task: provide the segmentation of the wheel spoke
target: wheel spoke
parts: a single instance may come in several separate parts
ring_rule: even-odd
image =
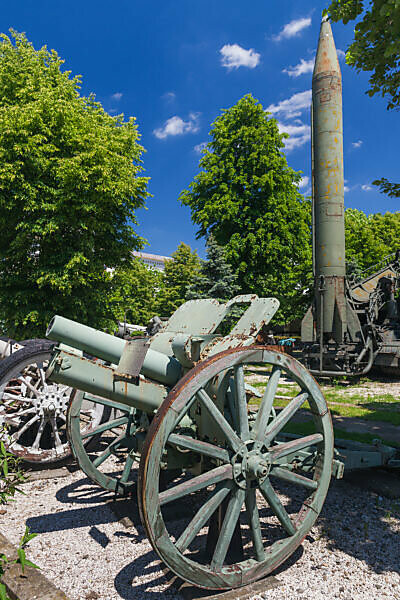
[[[61,440],[56,422],[55,416],[53,415],[52,415],[49,420],[50,422],[54,437],[54,438],[56,449],[59,448],[63,446],[63,444]]]
[[[119,436],[99,455],[95,458],[93,462],[93,466],[98,467],[110,457],[114,449],[118,447],[118,446],[125,437],[125,433]]]
[[[240,488],[237,488],[232,494],[228,504],[226,512],[219,535],[211,563],[211,567],[213,570],[217,570],[221,568],[224,562],[233,534],[240,515],[240,513],[244,500],[245,502],[246,491]]]
[[[323,441],[323,435],[319,433],[315,434],[312,434],[308,436],[295,439],[285,443],[280,444],[269,449],[270,454],[272,462],[308,447],[315,445]]]
[[[317,481],[307,478],[297,473],[295,473],[289,470],[281,467],[275,467],[271,469],[270,475],[274,476],[280,479],[287,481],[291,483],[297,484],[303,487],[313,490],[317,489],[318,485]]]
[[[232,376],[229,381],[230,390],[229,388],[226,393],[227,399],[228,404],[231,416],[232,423],[235,430],[239,429],[238,428],[236,407],[234,393],[233,394],[234,386],[234,380]]]
[[[203,389],[202,389],[197,392],[197,397],[198,397],[213,419],[234,451],[236,451],[242,446],[242,442],[215,404],[209,396]]]
[[[203,504],[179,538],[175,545],[180,552],[184,552],[189,546],[198,533],[211,517],[212,515],[226,497],[232,488],[232,484],[229,482],[225,482],[222,487],[218,487],[207,501]]]
[[[230,459],[228,451],[224,449],[206,442],[189,437],[177,434],[170,434],[168,441],[169,444],[190,450],[199,454],[223,461],[223,462],[227,463]]]
[[[281,374],[281,369],[278,368],[274,368],[267,383],[260,406],[255,423],[252,430],[252,438],[262,441],[270,418],[274,400]]]
[[[120,480],[122,483],[126,483],[128,479],[134,461],[134,457],[133,457],[129,454],[128,454],[124,467]]]
[[[13,443],[19,439],[36,421],[40,419],[38,415],[34,415],[30,420],[26,422],[22,428],[18,431],[12,434],[10,438],[11,442]]]
[[[39,449],[39,446],[42,435],[47,421],[48,420],[43,417],[42,417],[35,439],[32,445],[32,449]]]
[[[24,396],[20,395],[12,394],[8,392],[5,391],[2,396],[2,400],[6,400],[10,402],[15,402],[15,401],[28,403],[32,403],[32,398],[28,398]]]
[[[40,380],[43,387],[43,388],[46,387],[47,384],[44,370],[41,366],[38,370],[39,370]]]
[[[188,412],[194,403],[196,399],[196,395],[193,395],[193,396],[189,401],[182,409],[176,419],[174,423],[173,430],[177,427],[184,417]]]
[[[40,395],[40,391],[35,387],[31,384],[31,383],[26,377],[22,376],[20,376],[19,379],[28,389],[34,393],[34,395],[38,396]]]
[[[265,499],[268,503],[270,507],[281,523],[286,532],[291,536],[295,534],[296,530],[294,525],[281,502],[271,485],[270,481],[267,478],[259,487],[260,490]]]
[[[234,379],[235,393],[237,416],[238,426],[241,439],[246,441],[249,437],[249,427],[247,409],[247,404],[245,386],[243,365],[239,364],[234,367]]]
[[[85,432],[84,430],[81,434],[81,438],[84,439],[88,438],[103,432],[111,429],[116,428],[127,423],[129,418],[127,417],[122,417],[105,423],[92,430]]]
[[[308,393],[302,393],[297,396],[291,400],[287,406],[281,410],[277,417],[268,425],[265,431],[264,438],[264,445],[268,445],[276,436],[301,406],[308,398]]]
[[[159,494],[160,506],[178,499],[182,497],[216,483],[227,480],[232,479],[232,467],[229,463],[228,465],[223,465],[175,486]]]
[[[256,489],[251,487],[248,491],[245,502],[252,538],[253,545],[257,560],[262,562],[265,558],[265,555],[261,531],[258,507],[257,508]]]

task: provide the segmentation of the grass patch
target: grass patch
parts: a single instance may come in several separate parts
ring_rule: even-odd
[[[359,404],[388,404],[399,403],[400,407],[400,399],[395,397],[390,394],[369,395],[342,393],[338,393],[338,390],[327,389],[323,389],[323,393],[327,401],[344,403]]]
[[[331,406],[328,401],[328,405],[332,414],[347,417],[359,418],[363,420],[384,422],[399,426],[400,424],[400,412],[396,412],[387,410],[372,409],[361,407],[355,407],[332,405]]]
[[[294,385],[279,384],[277,393],[280,395],[285,395],[291,398],[295,396],[299,393],[299,387]],[[263,381],[255,382],[250,381],[247,382],[252,386],[261,390],[259,391],[264,391],[267,384]]]
[[[332,404],[328,400],[328,406],[332,414],[344,417],[356,418],[367,421],[377,421],[391,424],[396,426],[400,426],[400,411],[381,410],[376,407],[352,406]],[[283,408],[289,404],[292,397],[288,396],[288,399],[280,398],[276,400],[275,406]],[[251,404],[258,405],[261,403],[262,398],[252,398]],[[308,401],[303,404],[301,408],[307,410],[311,408]]]
[[[384,444],[395,447],[400,447],[400,445],[390,440],[387,440],[375,434],[364,433],[348,432],[340,428],[335,427],[334,430],[335,439],[344,439],[371,444],[374,439],[379,439]],[[283,432],[301,435],[309,435],[315,433],[315,427],[312,421],[300,423],[290,423],[283,428]]]

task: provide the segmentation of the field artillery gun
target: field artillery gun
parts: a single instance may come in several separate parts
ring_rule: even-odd
[[[86,419],[90,416],[78,395],[72,398],[67,418],[72,449],[83,471],[105,489],[128,493],[134,490],[136,469],[131,467],[139,459],[137,490],[141,518],[153,548],[170,569],[183,579],[204,588],[227,589],[243,586],[268,574],[294,552],[312,527],[323,505],[333,468],[340,473],[333,459],[333,430],[327,405],[318,385],[306,369],[292,357],[265,346],[254,345],[259,332],[280,306],[276,299],[241,295],[224,305],[212,300],[189,301],[179,308],[160,332],[145,340],[125,341],[57,316],[49,325],[48,336],[59,343],[46,373],[50,380],[84,391],[86,401],[113,409],[113,419],[87,431]],[[218,335],[217,329],[232,307],[247,302],[247,310],[226,336]],[[304,404],[310,408],[310,429],[304,437],[286,433]],[[277,414],[274,409],[278,384],[282,376],[290,381],[296,392]],[[107,435],[99,455],[93,455],[83,447],[84,440],[100,433]],[[165,514],[170,504],[182,519],[171,524]],[[82,351],[97,357],[109,364],[84,358]]]
[[[72,454],[66,431],[66,417],[67,407],[73,390],[68,386],[60,385],[47,381],[46,372],[54,344],[48,340],[31,339],[18,342],[4,337],[0,342],[0,438],[7,450],[27,463],[39,467],[47,466],[66,459]],[[109,418],[110,411],[99,404],[91,414],[90,424],[93,428]]]

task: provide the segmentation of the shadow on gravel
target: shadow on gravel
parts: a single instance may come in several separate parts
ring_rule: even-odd
[[[317,523],[322,529],[323,536],[327,541],[327,547],[331,550],[339,550],[350,556],[366,563],[376,573],[395,572],[400,573],[400,500],[393,500],[372,495],[356,487],[350,485],[345,481],[333,481],[325,503]]]
[[[114,498],[115,497],[114,493],[103,489],[99,485],[95,484],[86,477],[61,488],[57,491],[56,496],[57,500],[62,503],[83,503],[85,504],[94,503],[98,504]]]
[[[139,598],[142,600],[152,600],[162,597],[175,597],[179,594],[177,588],[174,582],[176,577],[170,572],[162,573],[156,578],[152,577],[149,581],[136,584],[136,580],[143,580],[143,578],[150,577],[154,573],[160,571],[160,563],[154,551],[143,554],[120,570],[114,580],[115,589],[123,600],[135,600]],[[158,589],[161,585],[164,589],[162,592]],[[166,584],[170,586],[166,590],[164,587]]]
[[[75,509],[49,514],[45,514],[35,517],[31,517],[26,520],[26,524],[33,533],[43,533],[61,531],[83,527],[91,527],[102,524],[114,522],[116,520],[115,516],[109,509],[107,505],[98,505],[88,508],[83,508]]]

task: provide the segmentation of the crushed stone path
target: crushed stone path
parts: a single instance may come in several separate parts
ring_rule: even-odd
[[[48,578],[64,591],[71,600],[137,600],[180,599],[145,536],[134,502],[131,515],[132,526],[127,529],[104,500],[112,497],[90,482],[79,470],[64,478],[33,481],[24,485],[25,496],[17,495],[15,501],[7,506],[6,513],[0,516],[0,530],[14,545],[18,542],[26,524],[39,535],[29,544],[28,557],[40,566]],[[367,490],[362,492],[347,481],[333,481],[322,514],[302,545],[276,574],[281,583],[281,587],[255,595],[253,600],[400,600],[400,501],[382,498]]]

